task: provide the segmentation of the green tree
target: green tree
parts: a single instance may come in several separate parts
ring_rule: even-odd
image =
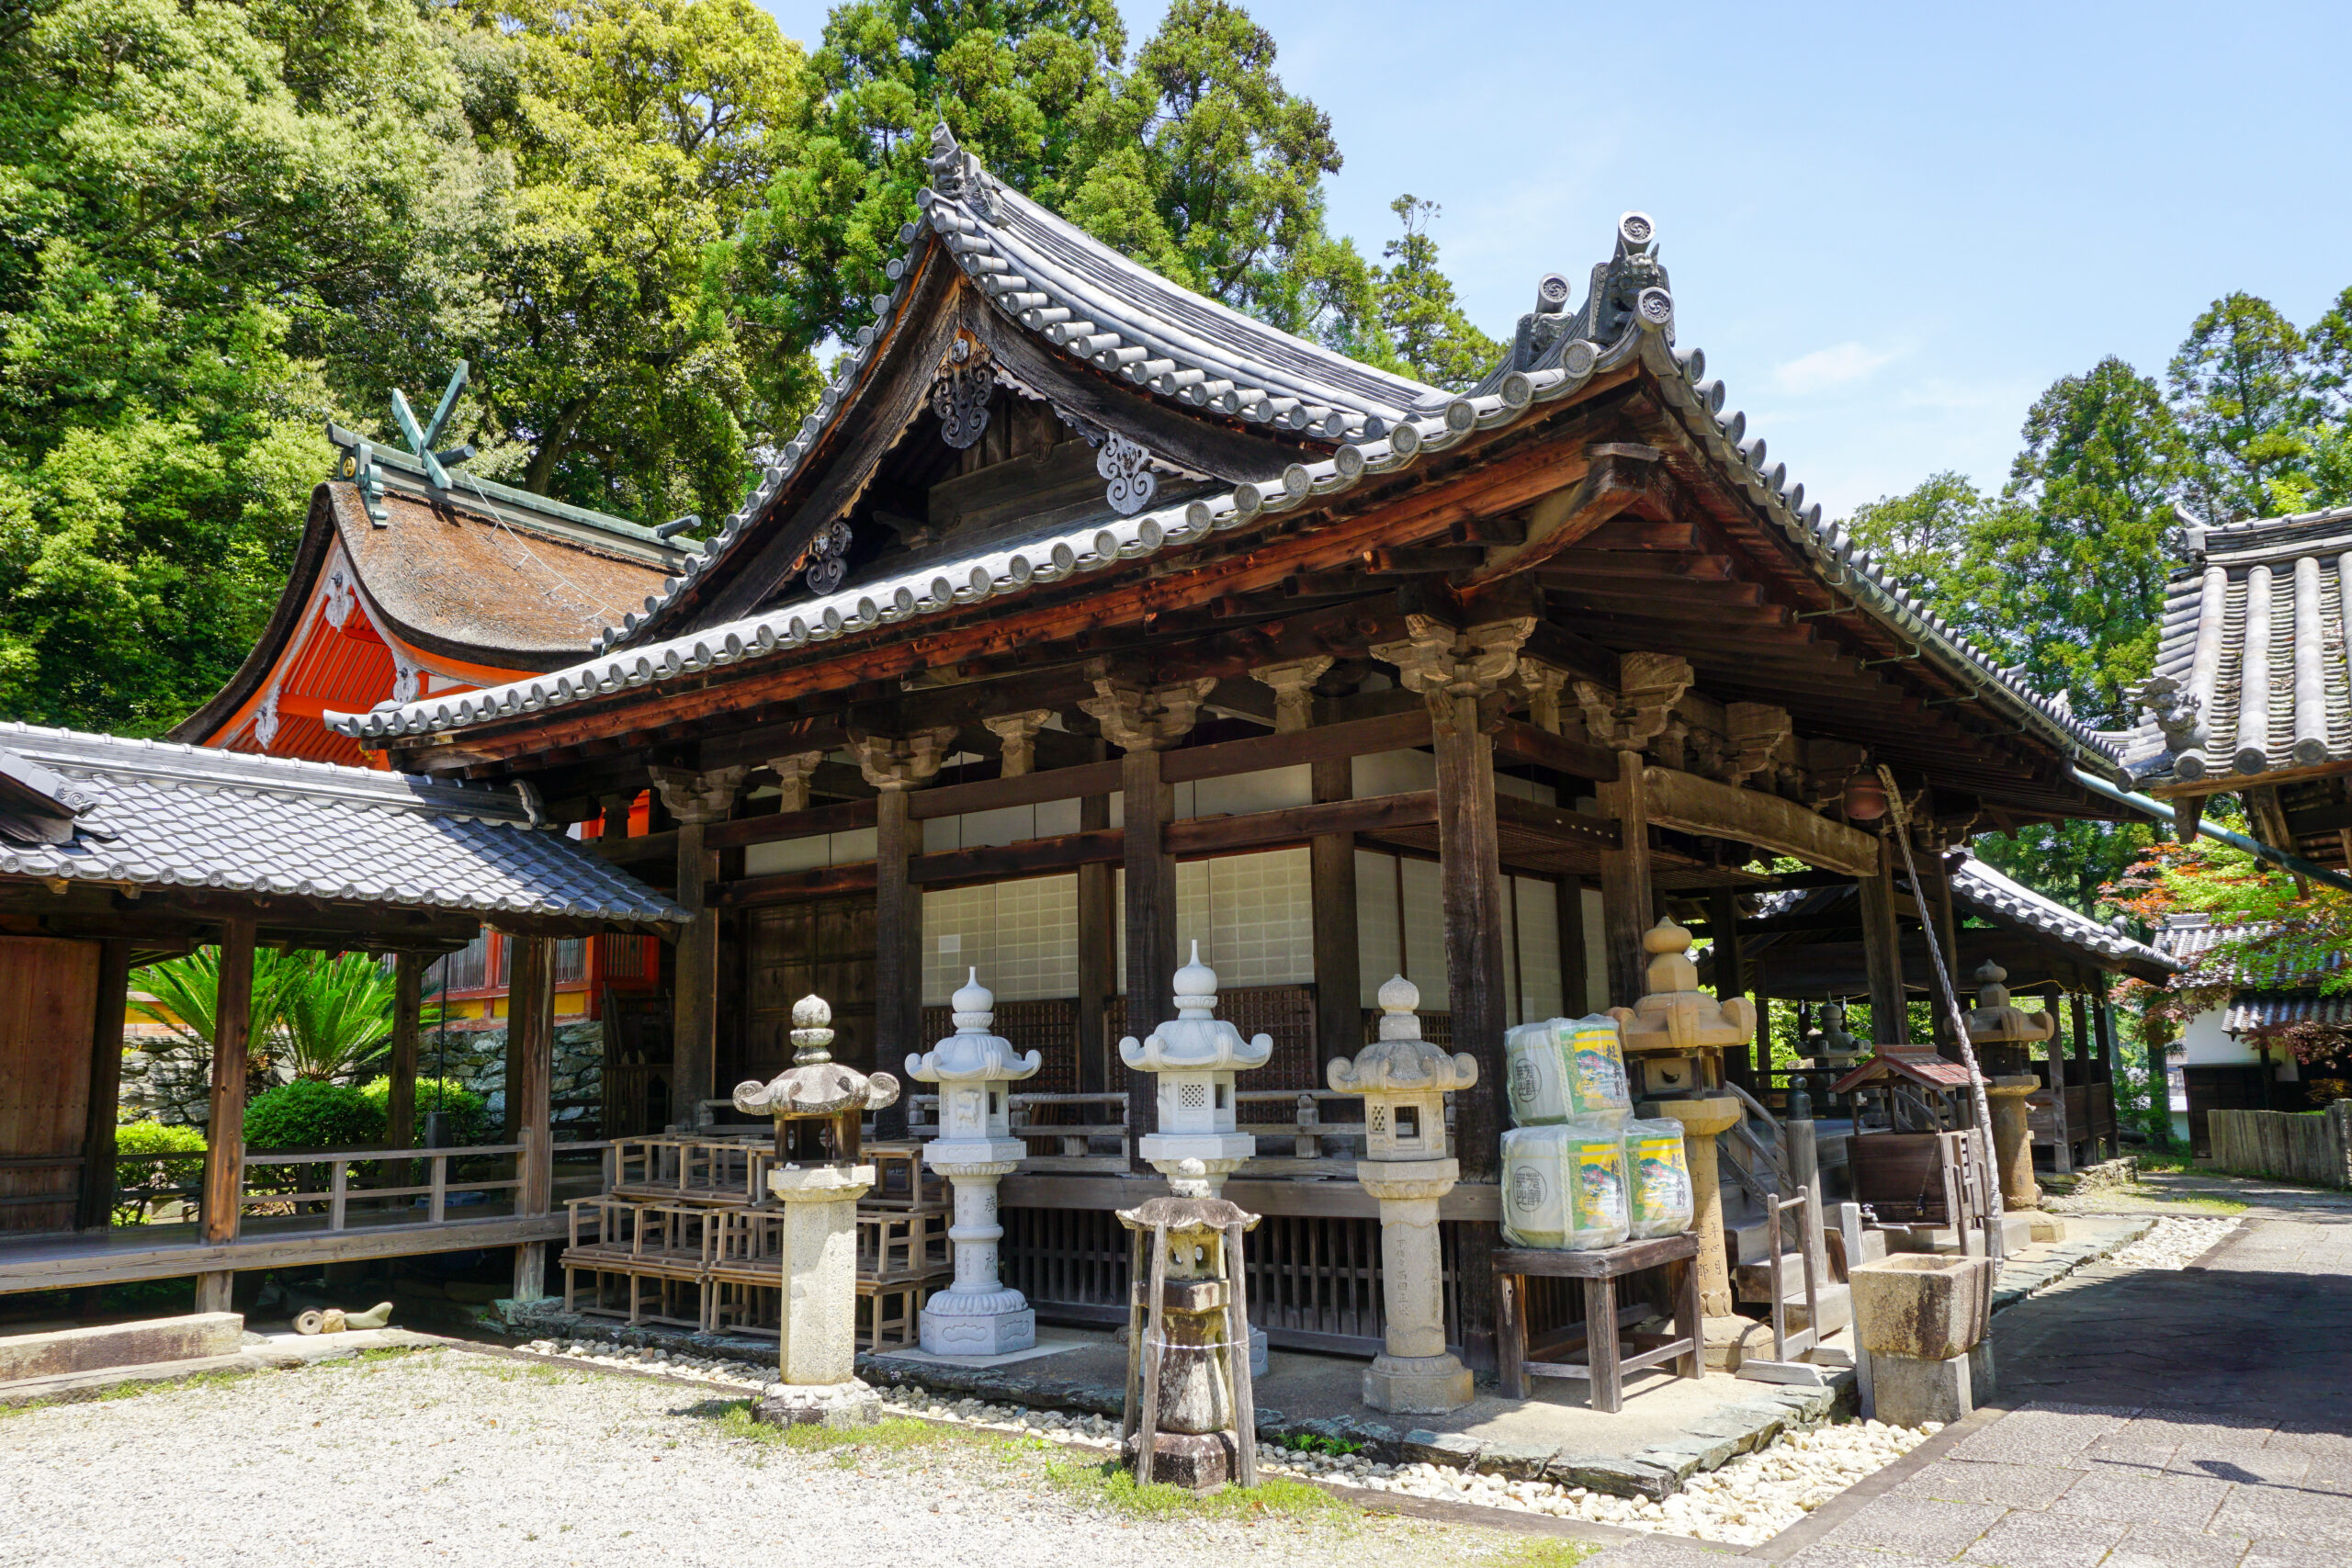
[[[1389,265],[1378,273],[1379,328],[1401,370],[1433,385],[1459,390],[1477,381],[1501,356],[1503,346],[1481,332],[1460,309],[1453,284],[1438,265],[1438,247],[1429,227],[1441,211],[1437,203],[1408,194],[1392,200],[1390,209],[1398,217],[1404,231],[1384,247],[1383,258]]]
[[[745,227],[745,277],[753,280],[766,323],[803,344],[830,333],[845,337],[872,319],[866,299],[888,288],[886,263],[901,249],[897,231],[916,214],[915,195],[926,183],[931,130],[943,120],[1000,178],[1057,211],[1067,208],[1075,175],[1092,160],[1081,144],[1123,56],[1126,36],[1113,0],[849,0],[831,10],[820,45],[807,62],[811,96],[793,157],[775,175]]]
[[[161,0],[36,0],[0,34],[0,711],[25,719],[152,732],[211,694],[250,649],[300,532],[307,490],[328,463],[320,421],[337,405],[356,344],[386,333],[402,344],[458,325],[471,294],[462,258],[496,215],[496,175],[472,146],[434,25],[409,0],[345,0],[322,11],[275,0],[189,6]]]
[[[1092,131],[1096,159],[1070,200],[1070,220],[1173,280],[1294,333],[1319,339],[1344,351],[1365,352],[1377,308],[1372,269],[1351,242],[1328,234],[1322,179],[1343,162],[1326,112],[1285,89],[1272,70],[1278,51],[1273,37],[1229,0],[1173,0],[1154,37],[1138,51],[1134,69],[1116,82]]]
[[[2185,485],[2200,517],[2214,524],[2272,514],[2299,505],[2310,488],[2306,470],[2311,430],[2320,412],[2301,333],[2266,300],[2238,291],[2215,301],[2197,319],[2168,368],[2168,386],[2189,455]]]
[[[2005,602],[1984,543],[1993,534],[2005,503],[2000,498],[1981,492],[1968,476],[1946,469],[1934,474],[1909,491],[1861,504],[1843,523],[1844,529],[1875,556],[1885,571],[1964,633],[2002,649],[2015,646],[2017,628],[2007,623]]]
[[[751,0],[593,0],[578,6],[492,0],[468,9],[471,26],[458,54],[470,118],[484,145],[514,164],[513,220],[486,248],[482,265],[495,316],[469,346],[480,367],[480,418],[500,455],[479,464],[542,493],[650,520],[683,510],[723,514],[741,492],[748,447],[794,423],[817,389],[803,323],[776,314],[736,245],[746,216],[791,154],[807,104],[801,52]]]
[[[1976,533],[1977,571],[2000,602],[1984,605],[1981,624],[2004,629],[2003,644],[2017,653],[2030,682],[2070,696],[2077,715],[2097,725],[2121,726],[2132,717],[2123,693],[2151,672],[2159,638],[2163,596],[2171,564],[2185,547],[2174,508],[2189,467],[2181,429],[2153,381],[2111,356],[2083,375],[2061,378],[2030,408],[2004,500]]]

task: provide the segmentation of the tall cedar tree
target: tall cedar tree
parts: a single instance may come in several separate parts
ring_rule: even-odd
[[[2304,335],[2264,299],[2234,292],[2215,302],[2199,316],[2168,368],[2168,384],[2190,458],[2183,474],[2192,510],[2206,522],[2221,523],[2270,515],[2293,507],[2307,487],[2298,478],[2307,467],[2312,435],[2322,408],[2306,359]]]

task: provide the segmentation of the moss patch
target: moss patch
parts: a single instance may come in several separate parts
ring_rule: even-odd
[[[1601,1542],[1560,1538],[1519,1540],[1497,1554],[1482,1560],[1484,1568],[1571,1568],[1605,1549]]]
[[[1281,1477],[1265,1477],[1251,1490],[1230,1487],[1203,1496],[1165,1483],[1138,1484],[1130,1470],[1117,1461],[1087,1462],[1065,1459],[1046,1465],[1046,1480],[1075,1502],[1136,1517],[1155,1519],[1199,1518],[1250,1523],[1272,1518],[1344,1526],[1362,1518],[1357,1509],[1315,1486]]]

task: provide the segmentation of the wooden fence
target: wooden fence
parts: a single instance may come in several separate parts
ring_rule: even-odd
[[[2213,1110],[2207,1113],[2213,1164],[2227,1171],[2335,1189],[2352,1188],[2352,1100],[2338,1100],[2321,1111],[2299,1113],[2246,1110]]]

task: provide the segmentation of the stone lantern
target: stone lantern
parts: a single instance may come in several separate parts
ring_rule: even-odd
[[[1993,1125],[1995,1154],[2005,1211],[2037,1211],[2041,1194],[2034,1179],[2028,1099],[2044,1087],[2041,1077],[2026,1070],[2028,1045],[2052,1038],[2055,1021],[2048,1013],[2029,1013],[2014,1005],[2005,986],[2006,969],[1989,960],[1975,972],[1979,1004],[1966,1014],[1967,1035],[1987,1069],[1985,1086]],[[2034,1239],[2056,1239],[2052,1220],[2037,1214],[2033,1222]]]
[[[1261,1219],[1210,1193],[1201,1162],[1185,1158],[1168,1170],[1171,1192],[1116,1213],[1119,1223],[1134,1235],[1123,1439],[1139,1483],[1161,1482],[1204,1493],[1230,1482],[1256,1485],[1255,1411],[1250,1358],[1233,1355],[1247,1328],[1247,1283],[1241,1258],[1243,1234]]]
[[[1214,970],[1200,961],[1196,941],[1188,964],[1172,977],[1178,1018],[1163,1022],[1140,1042],[1131,1036],[1120,1040],[1121,1060],[1132,1070],[1152,1072],[1156,1077],[1158,1130],[1138,1140],[1138,1153],[1162,1175],[1172,1179],[1179,1162],[1199,1160],[1211,1195],[1218,1195],[1230,1174],[1255,1153],[1255,1138],[1238,1131],[1235,1073],[1262,1066],[1272,1057],[1272,1039],[1263,1032],[1246,1042],[1233,1023],[1215,1018],[1218,981]]]
[[[1394,1413],[1442,1413],[1465,1406],[1473,1398],[1471,1373],[1445,1347],[1438,1203],[1458,1179],[1458,1162],[1447,1154],[1444,1095],[1474,1086],[1478,1073],[1475,1056],[1450,1054],[1420,1038],[1418,987],[1399,975],[1379,987],[1380,1036],[1351,1060],[1333,1059],[1327,1069],[1332,1089],[1364,1097],[1367,1154],[1357,1165],[1358,1182],[1380,1202],[1385,1325],[1385,1349],[1363,1376],[1363,1400],[1371,1407]]]
[[[1708,1364],[1720,1367],[1736,1366],[1741,1335],[1753,1325],[1735,1313],[1724,1234],[1715,1137],[1740,1122],[1743,1102],[1722,1088],[1722,1050],[1752,1039],[1757,1025],[1754,1006],[1745,998],[1718,998],[1698,987],[1697,965],[1688,955],[1691,934],[1670,919],[1662,919],[1642,939],[1649,958],[1645,976],[1647,989],[1632,1009],[1613,1008],[1636,1093],[1647,1097],[1653,1112],[1682,1123],[1693,1195],[1692,1230],[1699,1246],[1695,1261]]]
[[[779,1372],[782,1388],[756,1406],[757,1417],[775,1423],[844,1426],[872,1422],[878,1413],[879,1398],[855,1376],[855,1205],[876,1179],[874,1166],[856,1164],[861,1115],[896,1102],[899,1084],[888,1073],[864,1074],[831,1059],[831,1009],[824,1000],[811,994],[792,1009],[794,1064],[770,1083],[749,1080],[736,1086],[732,1102],[743,1112],[775,1117],[776,1165],[769,1173],[769,1190],[785,1210],[779,1325]]]
[[[940,1134],[924,1146],[923,1161],[953,1182],[955,1279],[951,1288],[931,1296],[920,1314],[920,1339],[924,1351],[942,1356],[989,1356],[1034,1348],[1036,1316],[1021,1293],[1000,1283],[997,1185],[1018,1167],[1026,1146],[1009,1134],[1009,1084],[1035,1075],[1043,1065],[1040,1053],[1019,1054],[1008,1041],[991,1034],[993,996],[978,983],[976,969],[951,999],[956,1031],[925,1055],[907,1056],[906,1070],[913,1079],[940,1085]]]

